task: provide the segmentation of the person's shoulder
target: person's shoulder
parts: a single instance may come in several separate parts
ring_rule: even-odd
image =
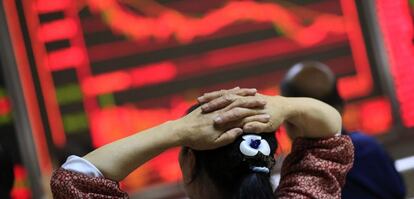
[[[348,133],[348,135],[351,139],[354,145],[374,145],[379,146],[379,143],[372,137],[361,132],[353,131],[355,132],[352,132]]]
[[[350,132],[352,133],[348,133],[348,135],[351,139],[352,143],[354,146],[356,157],[364,157],[368,155],[371,156],[380,157],[387,156],[385,151],[383,147],[375,138],[365,134],[361,132]]]

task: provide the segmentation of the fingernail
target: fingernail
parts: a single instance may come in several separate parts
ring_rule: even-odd
[[[240,89],[240,87],[238,86],[235,87],[235,88],[232,89]]]
[[[204,111],[208,109],[210,107],[206,104],[205,104],[201,106],[201,109]]]
[[[239,129],[241,130],[237,131],[237,136],[239,136],[243,134],[243,130]]]
[[[256,92],[257,92],[257,89],[254,88],[249,91]]]
[[[214,121],[214,122],[218,123],[222,122],[222,118],[219,116],[215,118]]]
[[[239,136],[240,135],[243,133],[243,130],[239,128],[237,130],[236,128],[236,132]]]
[[[270,115],[268,114],[266,114],[262,116],[266,119],[269,119],[270,117]]]
[[[200,102],[205,98],[202,96],[200,97],[199,97],[196,99]]]
[[[261,100],[258,102],[264,105],[266,104],[266,101],[265,100]]]

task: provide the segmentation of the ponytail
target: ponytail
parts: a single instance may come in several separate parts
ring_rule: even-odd
[[[237,191],[233,197],[233,199],[275,199],[275,197],[270,181],[270,177],[268,173],[262,173],[252,172],[242,177],[240,185]]]
[[[273,155],[277,147],[277,143],[273,133],[264,133],[259,135],[255,134],[246,134],[237,139],[234,143],[212,150],[200,151],[194,150],[196,162],[196,169],[195,176],[199,172],[206,172],[221,195],[220,198],[241,199],[274,199],[275,197],[270,181],[270,172],[275,162]]]

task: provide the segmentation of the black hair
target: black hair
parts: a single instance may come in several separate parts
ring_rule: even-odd
[[[282,96],[289,97],[310,97],[324,102],[334,107],[339,110],[342,110],[344,106],[344,100],[340,97],[339,92],[337,88],[337,82],[335,78],[334,83],[334,84],[330,90],[330,91],[325,94],[324,96],[317,98],[313,96],[310,96],[300,89],[295,86],[293,82],[285,78],[281,81],[280,88],[280,93]]]
[[[233,143],[216,149],[200,151],[198,150],[193,150],[196,159],[195,172],[195,177],[201,173],[199,172],[206,172],[223,198],[242,199],[274,199],[275,197],[270,181],[270,173],[259,172],[255,172],[250,168],[255,167],[267,167],[271,171],[274,164],[274,158],[273,156],[277,147],[277,143],[274,132],[270,133],[264,133],[260,134],[261,138],[267,141],[270,147],[270,155],[266,156],[259,152],[255,157],[248,157],[242,154],[240,150],[240,144],[243,140],[242,136],[236,139]],[[195,106],[191,107],[188,112],[192,111],[198,107],[196,104]],[[190,149],[184,147],[183,148],[184,153]]]

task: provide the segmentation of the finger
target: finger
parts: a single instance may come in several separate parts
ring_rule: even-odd
[[[257,89],[251,88],[245,88],[239,89],[241,88],[237,87],[229,90],[224,90],[216,91],[204,94],[204,95],[198,98],[197,99],[199,103],[206,103],[212,100],[220,97],[226,94],[232,94],[242,96],[247,96],[254,95],[257,93]]]
[[[264,123],[256,121],[254,121],[249,123],[248,123],[243,126],[243,131],[249,133],[258,133],[267,132],[271,131],[269,123]]]
[[[215,125],[221,125],[234,121],[240,120],[246,117],[248,117],[254,115],[263,114],[263,110],[258,110],[246,108],[236,107],[228,111],[222,113],[217,116],[214,120]]]
[[[245,126],[243,125],[254,122],[267,123],[270,121],[270,115],[268,114],[262,114],[258,115],[255,115],[244,118],[241,122],[241,126]]]
[[[253,88],[243,88],[230,92],[233,94],[241,96],[253,96],[257,93],[257,89]]]
[[[242,128],[245,124],[249,123],[254,122],[268,123],[270,120],[270,115],[266,114],[258,114],[260,115],[256,115],[250,116],[238,121],[228,122],[224,124],[219,126],[219,128],[227,129],[236,128]]]
[[[201,106],[203,113],[206,113],[214,111],[227,107],[226,110],[229,110],[236,107],[253,108],[263,107],[266,105],[266,101],[263,99],[259,97],[250,96],[246,97],[241,97],[237,95],[233,94],[227,94],[223,96],[213,100]]]
[[[237,139],[236,138],[242,134],[243,134],[243,130],[240,128],[233,128],[220,135],[216,140],[217,147],[219,147],[224,146],[233,142]]]
[[[266,101],[262,98],[255,96],[249,96],[247,97],[237,97],[235,98],[233,103],[232,103],[226,107],[226,110],[229,110],[236,107],[251,108],[262,108],[266,105]]]
[[[239,87],[235,87],[235,88],[229,90],[225,90],[223,89],[218,91],[214,91],[212,92],[206,93],[199,97],[197,99],[199,103],[206,103],[214,99],[218,98],[222,96],[227,92],[238,90],[240,89]]]
[[[204,113],[211,112],[222,108],[227,106],[232,103],[237,99],[237,96],[232,94],[227,94],[223,96],[222,96],[211,101],[202,105],[201,108],[203,112]]]

